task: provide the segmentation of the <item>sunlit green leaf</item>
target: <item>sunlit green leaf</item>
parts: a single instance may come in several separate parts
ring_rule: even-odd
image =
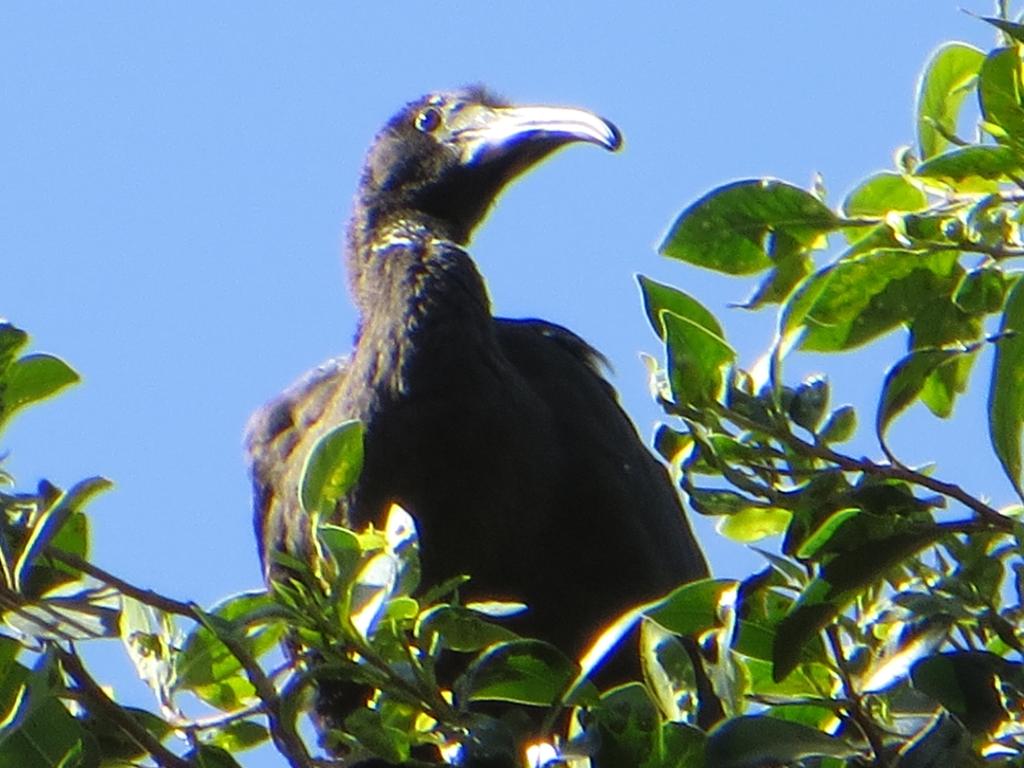
[[[843,215],[849,218],[872,217],[884,218],[889,211],[920,211],[927,207],[927,197],[922,191],[901,174],[890,172],[880,172],[869,177],[863,181],[848,194],[842,205]]]
[[[994,135],[997,140],[1018,143],[1024,142],[1024,107],[1021,102],[1022,81],[1020,52],[1015,46],[995,50],[988,54],[981,68],[978,84],[980,106],[987,130]]]
[[[781,232],[807,248],[818,247],[824,236],[838,226],[838,219],[820,200],[800,188],[772,179],[742,181],[717,188],[684,211],[673,225],[660,250],[664,255],[730,274],[751,274],[771,266],[769,235]]]
[[[770,536],[778,535],[784,532],[788,526],[792,517],[791,511],[775,507],[749,507],[736,513],[720,518],[717,528],[721,534],[735,541],[743,543],[751,543]]]
[[[915,170],[915,176],[951,183],[958,183],[970,179],[1001,180],[1012,174],[1017,174],[1024,170],[1024,157],[1011,147],[990,145],[972,145],[954,149],[937,156],[918,166]]]
[[[35,354],[25,356],[11,363],[0,378],[0,424],[6,421],[18,410],[24,406],[51,396],[68,386],[79,381],[79,375],[63,361],[56,357],[44,354]]]
[[[676,316],[690,320],[718,337],[724,338],[723,329],[713,314],[694,298],[676,288],[659,283],[643,275],[637,277],[640,286],[645,311],[652,327],[661,339],[665,339],[665,330],[662,313],[666,311]]]
[[[647,617],[656,621],[667,629],[680,635],[694,635],[715,626],[718,619],[718,605],[724,594],[736,588],[736,581],[721,579],[705,579],[681,586],[645,611]]]
[[[960,108],[984,61],[984,55],[980,50],[962,43],[949,43],[940,47],[932,56],[919,83],[917,98],[917,128],[921,159],[926,160],[944,149],[949,143],[943,134],[952,135],[956,133],[956,126]]]
[[[269,733],[264,725],[250,720],[243,720],[228,724],[213,731],[209,738],[209,743],[233,754],[255,747],[269,740]]]
[[[319,513],[326,518],[356,482],[362,467],[363,457],[363,427],[359,421],[348,421],[333,429],[322,437],[310,453],[303,468],[300,496],[303,509],[308,513]]]
[[[800,347],[809,351],[835,351],[849,349],[865,343],[912,319],[919,307],[945,288],[944,283],[953,279],[957,256],[956,252],[917,253],[899,249],[882,249],[839,260],[807,279],[787,307],[783,322],[786,332],[800,323],[806,330]]]
[[[725,368],[735,359],[736,353],[724,340],[693,321],[664,311],[661,316],[666,332],[666,342],[669,364],[669,377],[673,395],[677,402],[684,404],[701,405],[718,399],[724,386],[725,378]]]
[[[988,401],[988,414],[990,438],[996,454],[1011,482],[1020,494],[1024,495],[1021,485],[1021,431],[1024,424],[1024,281],[1019,281],[1011,291],[1007,299],[1001,326],[1001,337],[997,343]]]

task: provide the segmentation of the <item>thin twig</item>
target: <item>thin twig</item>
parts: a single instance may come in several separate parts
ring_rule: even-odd
[[[880,733],[876,726],[864,709],[862,699],[853,684],[836,626],[832,625],[826,628],[827,638],[838,668],[845,695],[848,701],[847,711],[850,716],[869,743],[875,756],[875,764],[881,768],[888,768],[889,764],[884,752],[885,747]]]
[[[958,502],[975,513],[988,525],[1004,532],[1013,532],[1013,522],[994,508],[971,495],[958,485],[939,480],[904,466],[878,463],[866,458],[857,459],[838,453],[825,445],[811,443],[790,432],[786,432],[748,419],[739,414],[720,406],[721,415],[745,429],[765,433],[806,457],[821,459],[833,463],[845,471],[858,472],[906,481],[934,491]]]
[[[152,756],[160,768],[194,768],[193,763],[178,756],[163,745],[160,741],[118,704],[113,701],[87,671],[74,651],[67,651],[54,643],[53,647],[64,669],[87,698],[88,704],[121,729],[134,742]]]
[[[196,620],[196,616],[190,604],[167,597],[148,589],[137,587],[72,553],[51,546],[45,551],[48,555],[113,587],[122,593],[145,604],[163,611]]]
[[[263,704],[262,710],[268,719],[271,735],[278,750],[293,768],[317,768],[317,763],[309,753],[304,743],[290,722],[282,716],[282,702],[275,686],[260,666],[239,641],[230,633],[217,632],[208,622],[204,614],[198,606],[192,606],[192,617],[212,631],[238,661]]]

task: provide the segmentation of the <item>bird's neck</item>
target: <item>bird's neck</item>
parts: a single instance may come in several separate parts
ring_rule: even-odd
[[[354,298],[361,315],[355,355],[374,359],[373,365],[392,368],[388,377],[398,389],[405,391],[416,377],[428,367],[458,365],[460,356],[474,355],[495,345],[490,303],[484,281],[457,235],[451,236],[444,224],[419,213],[393,217],[361,232],[354,226],[349,239],[348,265]]]

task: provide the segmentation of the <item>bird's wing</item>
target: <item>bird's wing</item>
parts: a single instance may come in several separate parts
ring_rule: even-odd
[[[268,577],[272,571],[271,552],[277,550],[300,556],[309,553],[309,530],[303,523],[306,517],[300,508],[299,489],[305,458],[320,437],[345,419],[343,414],[337,413],[340,393],[346,377],[347,358],[334,358],[307,372],[277,397],[255,412],[247,424],[244,441],[254,492],[254,523],[264,575]]]
[[[623,584],[624,592],[634,591],[633,602],[671,588],[682,582],[708,576],[708,566],[683,511],[681,501],[664,466],[649,452],[619,403],[614,389],[604,377],[605,359],[578,336],[563,327],[543,321],[497,319],[497,332],[504,353],[532,389],[546,402],[560,439],[569,477],[562,485],[574,497],[561,500],[566,509],[580,509],[585,518],[566,522],[589,530],[557,531],[556,535],[575,536],[598,543],[618,542],[614,552],[593,552],[596,564],[606,558],[610,568],[634,561],[646,584]]]

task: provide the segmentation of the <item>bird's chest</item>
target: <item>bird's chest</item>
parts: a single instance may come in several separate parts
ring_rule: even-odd
[[[512,538],[539,536],[544,522],[535,516],[550,506],[544,496],[551,489],[558,459],[549,455],[551,421],[544,406],[506,363],[487,354],[454,353],[450,348],[445,355],[432,349],[431,364],[409,366],[400,381],[382,392],[361,413],[366,428],[364,470],[348,511],[352,523],[378,522],[391,503],[399,503],[418,520],[427,558],[436,543],[471,534],[478,551],[493,551]]]

